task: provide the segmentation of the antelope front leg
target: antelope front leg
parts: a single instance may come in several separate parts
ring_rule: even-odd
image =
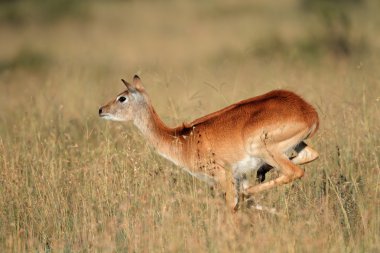
[[[229,168],[226,168],[219,166],[215,169],[215,174],[214,176],[217,182],[218,187],[221,191],[225,193],[226,206],[232,210],[232,212],[236,212],[238,208],[238,199],[239,197],[237,189],[238,185],[239,182],[233,177],[232,172]]]

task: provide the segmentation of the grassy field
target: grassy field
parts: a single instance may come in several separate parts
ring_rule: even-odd
[[[324,42],[323,34],[329,31],[317,15],[304,11],[297,0],[272,1],[96,1],[79,4],[74,1],[39,1],[37,6],[30,1],[0,4],[0,252],[380,252],[380,63],[379,4],[374,0],[350,9],[348,38],[350,52],[338,52]],[[135,72],[140,75],[158,113],[168,125],[173,126],[191,120],[240,100],[280,88],[289,89],[301,95],[317,108],[321,122],[320,130],[308,143],[321,153],[318,160],[304,167],[307,173],[302,180],[256,196],[260,204],[275,208],[282,216],[244,208],[233,217],[225,207],[224,200],[206,186],[156,154],[136,129],[130,124],[103,121],[98,118],[98,108],[124,89],[120,78],[130,80]]]

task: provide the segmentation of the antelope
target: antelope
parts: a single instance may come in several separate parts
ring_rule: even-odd
[[[126,89],[115,98],[105,105],[99,108],[99,116],[104,119],[116,121],[131,121],[140,131],[160,155],[182,168],[193,176],[221,190],[226,198],[226,204],[235,212],[238,208],[241,196],[250,196],[273,187],[289,183],[304,176],[304,170],[298,166],[310,162],[318,158],[318,153],[307,145],[304,141],[314,135],[319,125],[319,119],[316,110],[308,103],[293,92],[284,90],[274,90],[262,95],[240,101],[225,108],[174,128],[168,127],[160,118],[155,110],[139,76],[135,75],[131,84],[122,79]],[[258,170],[259,181],[263,181],[266,172],[272,168],[276,168],[281,173],[277,178],[259,184],[249,185],[246,174]]]

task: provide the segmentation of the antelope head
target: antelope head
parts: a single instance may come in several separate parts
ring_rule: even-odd
[[[123,92],[119,94],[116,98],[105,105],[99,108],[99,116],[104,119],[116,121],[129,121],[134,119],[137,112],[141,110],[142,105],[146,105],[147,98],[145,94],[144,89],[141,83],[141,79],[135,74],[132,84],[129,83],[123,79],[122,80],[127,89]]]

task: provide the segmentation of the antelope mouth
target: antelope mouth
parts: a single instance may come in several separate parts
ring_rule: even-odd
[[[124,120],[113,115],[108,113],[102,113],[98,115],[100,116],[99,117],[106,120],[117,121],[124,121]]]
[[[113,117],[113,115],[109,113],[103,111],[103,107],[100,107],[99,110],[99,117],[106,119],[112,119]]]
[[[114,116],[108,113],[103,113],[99,114],[99,117],[107,120],[110,120],[114,118]]]

